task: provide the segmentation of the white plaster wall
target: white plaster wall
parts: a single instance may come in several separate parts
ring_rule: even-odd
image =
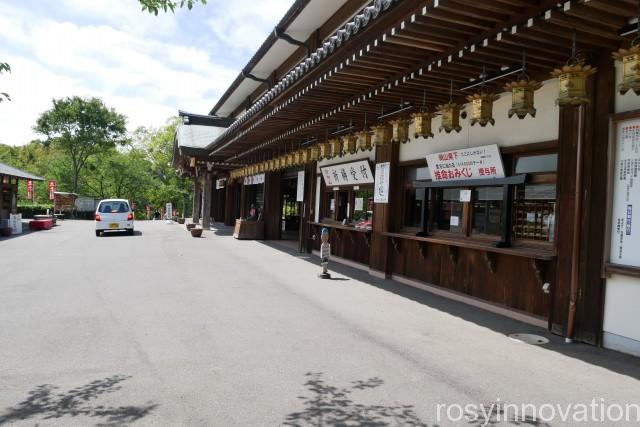
[[[410,127],[410,142],[400,145],[400,161],[405,161],[423,158],[428,154],[455,149],[494,144],[504,147],[554,140],[558,138],[559,120],[559,110],[555,103],[557,95],[557,79],[552,79],[544,82],[543,86],[535,93],[535,104],[537,111],[535,119],[529,116],[522,120],[518,119],[515,115],[509,120],[508,111],[511,107],[511,93],[502,93],[499,100],[495,100],[493,114],[496,122],[494,126],[488,125],[484,128],[477,124],[473,126],[469,126],[469,117],[460,121],[462,129],[459,133],[453,132],[449,134],[437,131],[441,124],[441,118],[437,117],[433,120],[432,127],[434,138],[414,138],[414,125]],[[465,110],[470,114],[470,105]]]
[[[613,275],[606,282],[604,320],[603,329],[605,333],[603,344],[607,347],[640,355],[640,279],[630,277],[622,275]],[[615,103],[615,112],[617,113],[640,109],[640,97],[629,91],[624,96],[616,92]],[[616,61],[616,85],[622,81],[622,64]]]

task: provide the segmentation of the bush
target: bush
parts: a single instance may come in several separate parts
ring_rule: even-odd
[[[18,213],[21,213],[23,218],[33,218],[34,215],[42,215],[46,214],[48,209],[53,213],[53,204],[34,204],[24,205],[18,204],[17,211],[18,209]]]

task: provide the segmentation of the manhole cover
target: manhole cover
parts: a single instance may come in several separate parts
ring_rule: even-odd
[[[508,337],[512,340],[528,344],[537,345],[541,345],[549,343],[549,340],[545,337],[533,334],[521,333],[508,334]]]

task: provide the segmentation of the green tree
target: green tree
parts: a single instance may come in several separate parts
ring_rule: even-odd
[[[99,98],[91,98],[87,99],[76,96],[53,100],[53,108],[45,112],[38,118],[34,130],[46,136],[45,145],[51,144],[55,148],[60,150],[67,155],[71,163],[72,180],[71,187],[74,193],[78,192],[80,174],[89,158],[113,148],[117,145],[123,145],[126,141],[126,117],[106,107]]]
[[[4,72],[8,72],[9,73],[11,72],[11,68],[9,64],[4,62],[0,62],[0,75]],[[2,102],[5,100],[9,101],[11,100],[9,95],[5,92],[0,92],[0,102]]]
[[[206,4],[206,0],[139,0],[143,10],[156,15],[161,11],[166,12],[170,11],[174,13],[176,8],[182,8],[186,6],[190,11],[195,4],[199,3]]]

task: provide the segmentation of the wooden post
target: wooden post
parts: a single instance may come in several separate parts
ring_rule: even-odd
[[[201,200],[201,196],[202,190],[200,181],[199,177],[194,177],[193,204],[193,208],[192,217],[193,223],[198,223],[200,219]]]
[[[225,190],[225,200],[224,221],[225,225],[230,226],[234,226],[236,218],[235,217],[236,195],[236,183],[231,183],[227,182]]]
[[[206,172],[203,177],[204,181],[203,197],[202,216],[202,228],[208,229],[210,225],[211,212],[212,192],[212,177],[210,173]]]
[[[391,189],[399,188],[398,181],[399,144],[390,142],[385,145],[376,147],[376,163],[390,162],[389,179],[389,185],[390,187],[388,203],[383,204],[375,203],[373,210],[373,228],[371,237],[370,260],[370,267],[373,272],[386,277],[390,274],[391,261],[390,263],[389,239],[381,233],[392,231],[391,228],[394,223],[394,213],[397,209],[399,192]]]

